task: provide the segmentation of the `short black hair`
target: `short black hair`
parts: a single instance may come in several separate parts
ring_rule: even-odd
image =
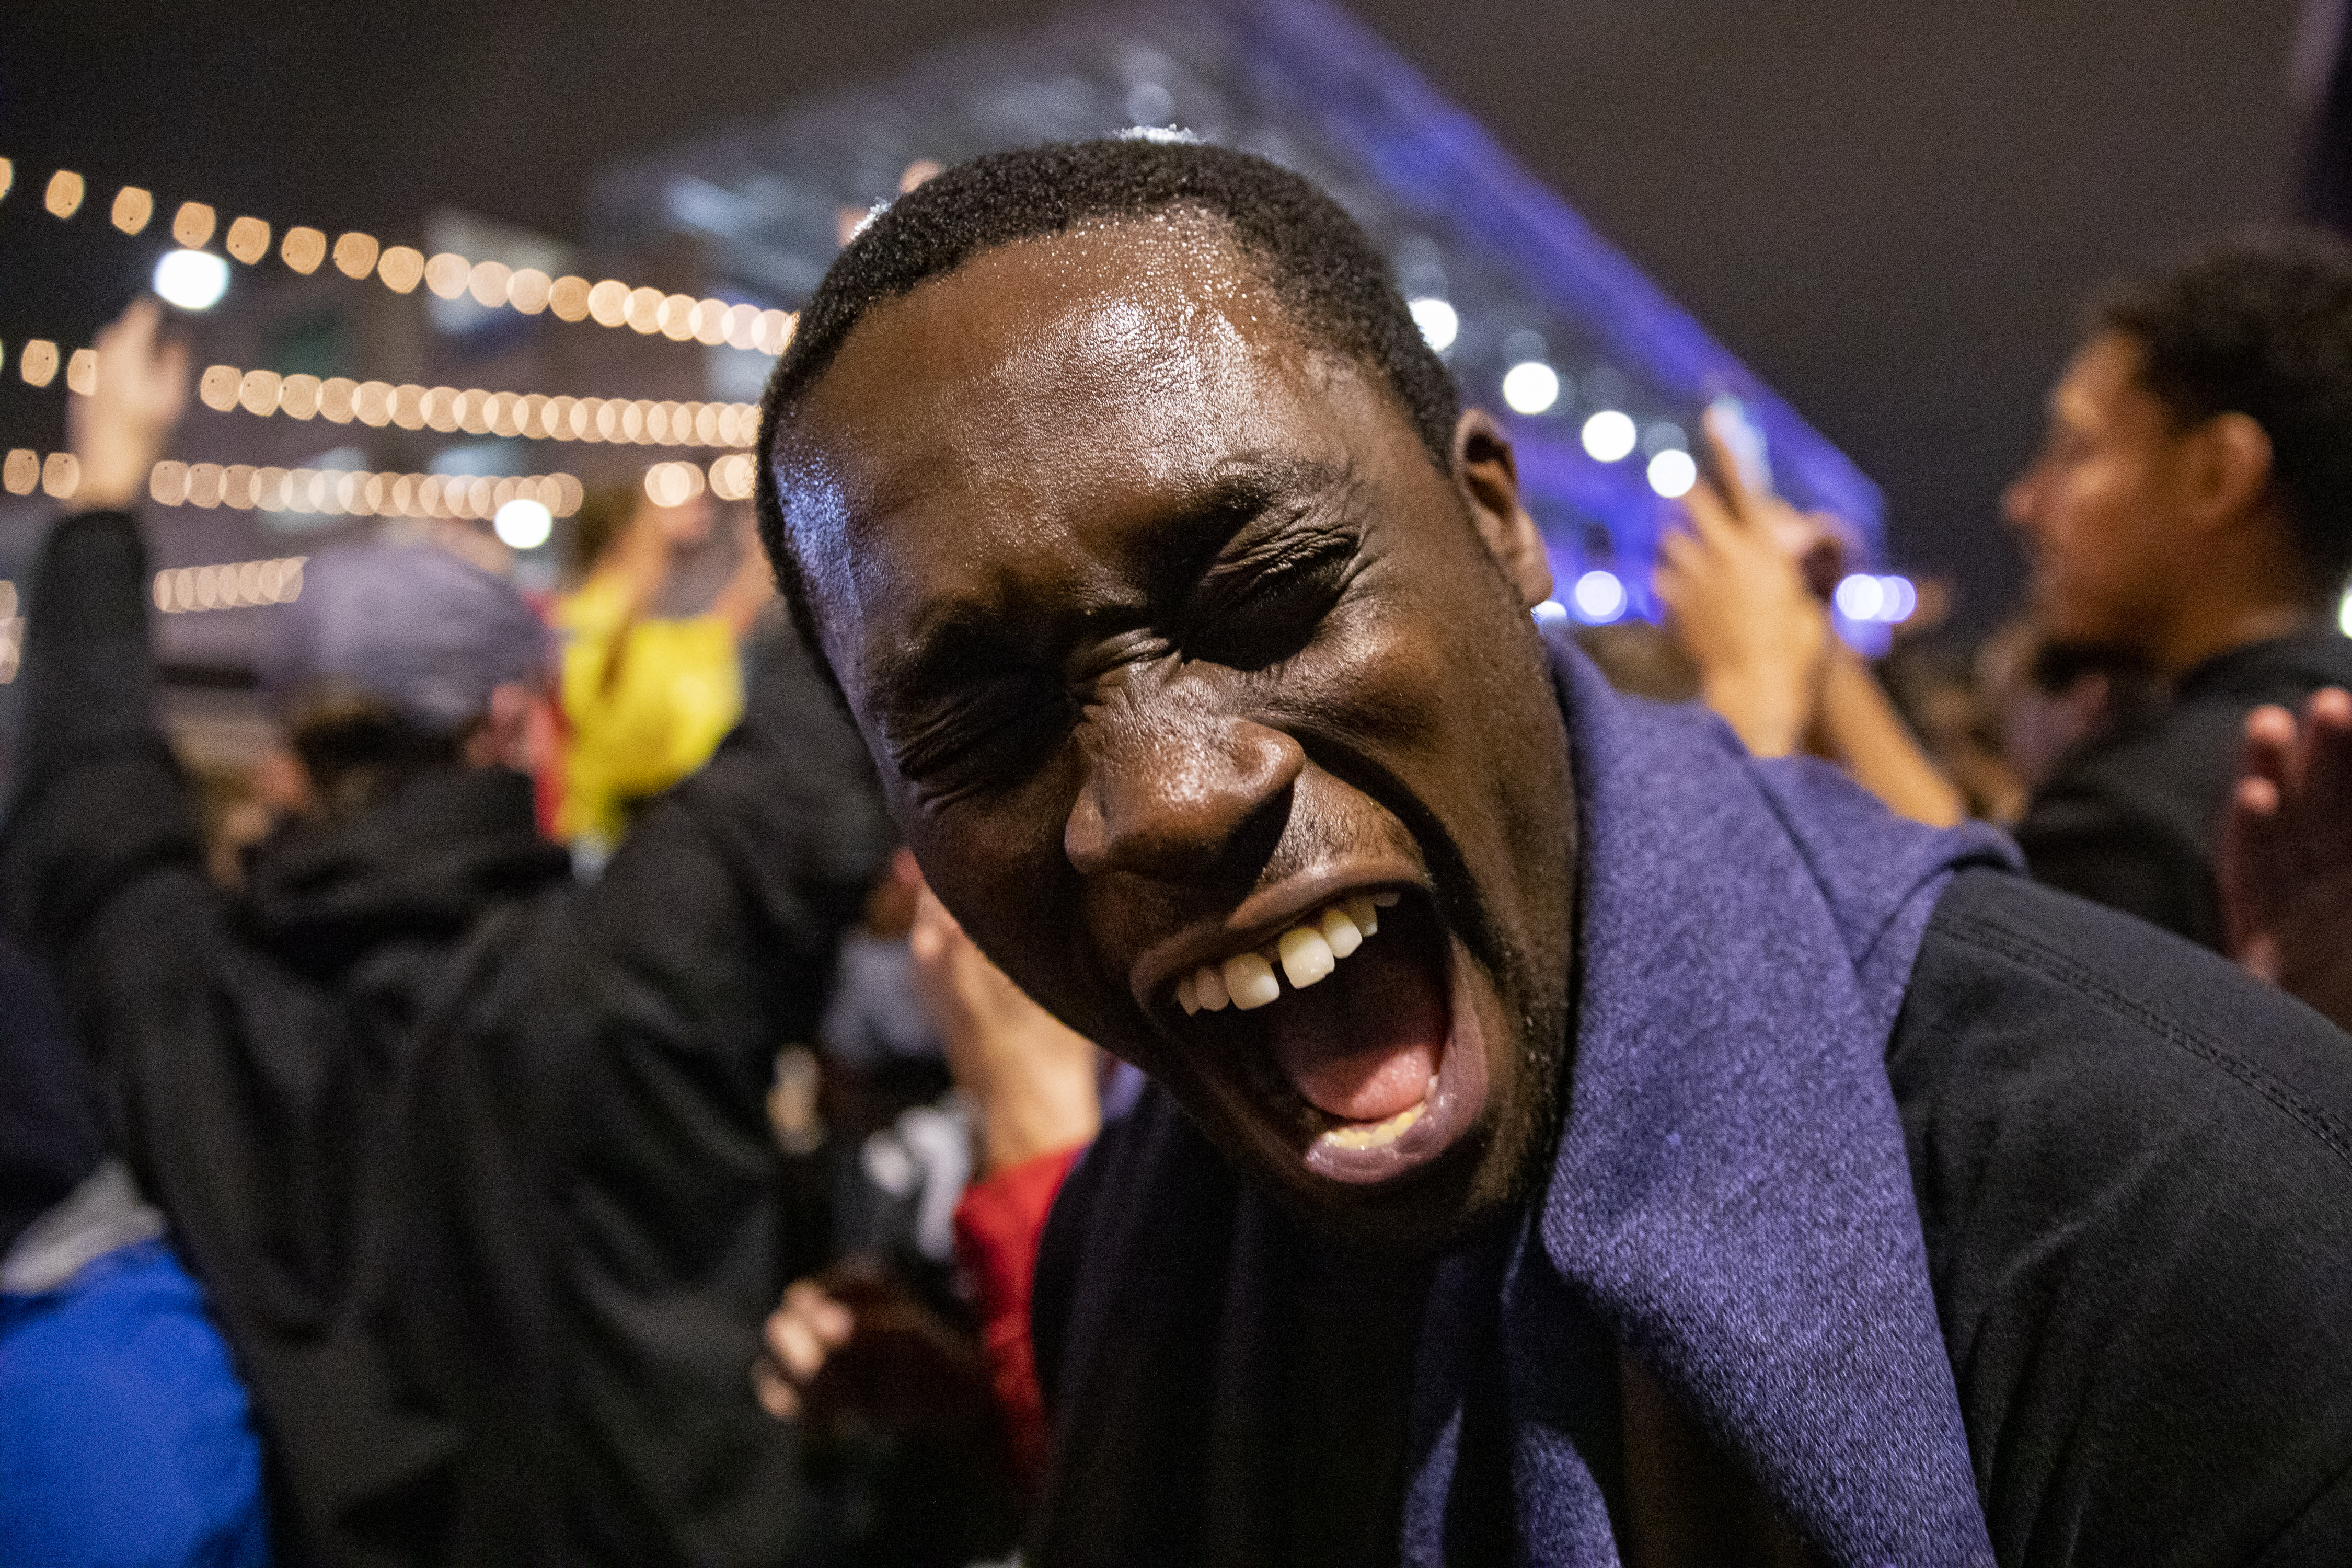
[[[1421,334],[1379,253],[1359,226],[1327,195],[1304,177],[1249,153],[1185,140],[1138,137],[1040,145],[977,158],[936,175],[871,219],[834,260],[812,297],[766,390],[756,451],[759,529],[796,625],[822,658],[802,573],[786,537],[773,468],[778,431],[821,377],[865,312],[993,248],[1089,225],[1190,211],[1220,222],[1311,343],[1354,357],[1391,392],[1440,470],[1447,469],[1461,397],[1452,375]]]
[[[2172,271],[2121,285],[2099,300],[2091,317],[2094,331],[2122,333],[2139,346],[2142,384],[2185,426],[2225,413],[2242,413],[2262,426],[2273,447],[2273,479],[2291,531],[2320,589],[2333,591],[2352,570],[2352,251],[2330,237],[2307,230],[2243,237],[2208,251]]]

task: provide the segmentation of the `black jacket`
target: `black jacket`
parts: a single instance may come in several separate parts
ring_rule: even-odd
[[[840,931],[888,843],[858,743],[812,675],[782,684],[779,709],[737,731],[706,771],[651,809],[596,885],[575,886],[564,855],[535,837],[529,780],[499,770],[427,773],[350,819],[296,826],[264,847],[240,899],[207,881],[188,784],[152,726],[143,550],[129,516],[95,512],[61,522],[45,551],[24,655],[26,773],[0,854],[6,921],[50,961],[104,1092],[113,1135],[209,1291],[252,1392],[267,1443],[284,1560],[341,1563],[762,1563],[788,1553],[794,1522],[792,1435],[759,1414],[745,1380],[761,1319],[779,1292],[775,1168],[761,1103],[774,1050],[814,1035]]]
[[[2179,679],[2168,704],[2145,721],[2080,748],[2064,760],[2035,796],[2015,834],[2036,879],[2129,912],[2218,951],[2224,945],[2215,868],[2217,828],[2237,772],[2246,716],[2258,705],[2275,703],[2297,710],[2321,686],[2352,684],[2352,638],[2319,632],[2241,646],[2207,660]]]
[[[2176,938],[2005,872],[1970,869],[1954,878],[1927,926],[1886,1057],[1974,1470],[1999,1562],[2034,1568],[2147,1568],[2152,1564],[2316,1568],[2352,1561],[2352,1040],[2306,1008]],[[1263,1431],[1259,1414],[1211,1401],[1214,1368],[1248,1330],[1218,1263],[1234,1251],[1237,1181],[1164,1095],[1152,1089],[1136,1111],[1110,1125],[1056,1198],[1040,1251],[1032,1318],[1037,1365],[1065,1458],[1097,1482],[1082,1495],[1047,1495],[1040,1563],[1209,1562],[1203,1536],[1280,1530],[1286,1469],[1262,1454],[1329,1451],[1397,1478],[1387,1495],[1360,1479],[1357,1510],[1392,1521],[1401,1508],[1402,1430]],[[1621,1519],[1626,1503],[1617,1351],[1591,1313],[1563,1300],[1553,1364],[1577,1379],[1592,1414],[1577,1438]],[[1115,1325],[1128,1399],[1116,1412],[1057,1407],[1055,1392],[1087,1381],[1077,1313]],[[1377,1560],[1289,1543],[1214,1561]],[[1489,1432],[1479,1467],[1508,1498],[1509,1455]],[[1662,1478],[1668,1489],[1705,1489],[1696,1473]],[[1112,1223],[1150,1204],[1151,1226]],[[1297,1376],[1295,1364],[1258,1370],[1265,1381]],[[1362,1315],[1360,1300],[1321,1308]],[[1314,1301],[1285,1303],[1308,1321]]]

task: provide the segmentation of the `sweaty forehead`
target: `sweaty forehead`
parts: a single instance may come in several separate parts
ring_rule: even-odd
[[[806,398],[777,455],[780,498],[821,621],[838,633],[844,615],[864,623],[884,606],[908,614],[931,599],[983,595],[1011,580],[1055,595],[1115,595],[1124,529],[1245,472],[1346,466],[1363,379],[1342,355],[1309,349],[1276,296],[1212,221],[1176,214],[1002,246],[867,312]],[[1417,439],[1401,416],[1374,423],[1409,447]]]

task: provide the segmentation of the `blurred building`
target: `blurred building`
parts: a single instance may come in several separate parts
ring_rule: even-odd
[[[1323,0],[1212,0],[1211,4],[1079,11],[1038,30],[944,50],[886,83],[847,91],[766,124],[745,125],[611,174],[598,190],[599,243],[626,252],[690,241],[719,285],[797,307],[863,216],[940,165],[1001,148],[1159,126],[1257,153],[1309,176],[1335,195],[1388,255],[1423,326],[1474,400],[1508,414],[1533,510],[1547,530],[1569,610],[1589,622],[1654,613],[1647,579],[1656,535],[1694,472],[1690,453],[1703,407],[1726,395],[1742,403],[1779,488],[1800,506],[1830,510],[1855,523],[1874,557],[1883,507],[1877,488],[1612,247],[1369,31]],[[714,380],[753,371],[739,361],[713,361]],[[713,387],[713,395],[751,395],[744,380]]]
[[[435,211],[395,242],[517,277],[623,279],[641,296],[749,314],[797,310],[856,224],[935,168],[991,150],[1154,126],[1247,149],[1306,174],[1337,195],[1390,258],[1419,321],[1474,399],[1506,415],[1531,507],[1549,539],[1565,617],[1597,624],[1654,614],[1648,577],[1657,536],[1690,481],[1700,412],[1717,399],[1738,399],[1777,488],[1801,506],[1836,511],[1877,555],[1882,508],[1878,489],[1634,267],[1367,30],[1324,0],[1211,0],[1206,4],[1076,11],[1041,29],[949,48],[884,81],[593,175],[593,229],[575,246],[464,212]],[[233,499],[155,509],[160,646],[173,729],[199,765],[231,769],[268,737],[250,688],[254,658],[281,567],[231,592],[216,567],[293,561],[383,523],[303,485],[320,473],[403,473],[444,479],[565,473],[589,484],[637,481],[652,462],[711,459],[750,440],[747,420],[677,443],[643,429],[570,441],[449,399],[373,419],[350,414],[353,384],[469,390],[736,408],[757,400],[776,338],[688,328],[685,317],[632,307],[620,326],[618,284],[597,315],[482,303],[446,275],[397,290],[315,256],[298,272],[270,245],[239,247],[226,210],[204,248],[237,256],[218,304],[181,317],[200,371],[221,365],[309,391],[255,398],[216,374],[177,436],[172,458],[243,471]],[[0,580],[18,581],[49,500],[0,494]],[[567,540],[561,518],[545,542],[505,556],[527,586],[552,586]],[[10,726],[14,603],[0,601],[0,742]],[[162,207],[138,236],[106,237],[163,256],[174,222]],[[434,508],[499,552],[478,492],[475,505]],[[104,231],[110,191],[94,188],[72,223]],[[22,169],[11,203],[37,201],[45,172]],[[344,387],[335,416],[319,388]]]

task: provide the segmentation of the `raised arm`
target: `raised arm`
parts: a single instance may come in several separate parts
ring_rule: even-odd
[[[1897,814],[1937,826],[1952,826],[1967,816],[1962,795],[1922,751],[1864,660],[1834,636],[1821,596],[1807,581],[1795,545],[1822,536],[1822,527],[1774,495],[1748,489],[1710,418],[1706,433],[1716,478],[1702,478],[1684,500],[1690,527],[1662,541],[1655,584],[1675,634],[1700,669],[1702,698],[1759,757],[1788,755],[1811,743]]]
[[[187,363],[184,347],[160,341],[161,310],[143,299],[97,336],[98,374],[93,392],[71,396],[68,412],[79,471],[75,512],[51,530],[34,575],[19,679],[26,695],[16,799],[0,865],[8,922],[26,940],[55,954],[76,936],[97,909],[148,865],[201,857],[192,801],[153,722],[153,660],[149,642],[146,554],[131,508],[145,492],[148,475],[186,403]]]

